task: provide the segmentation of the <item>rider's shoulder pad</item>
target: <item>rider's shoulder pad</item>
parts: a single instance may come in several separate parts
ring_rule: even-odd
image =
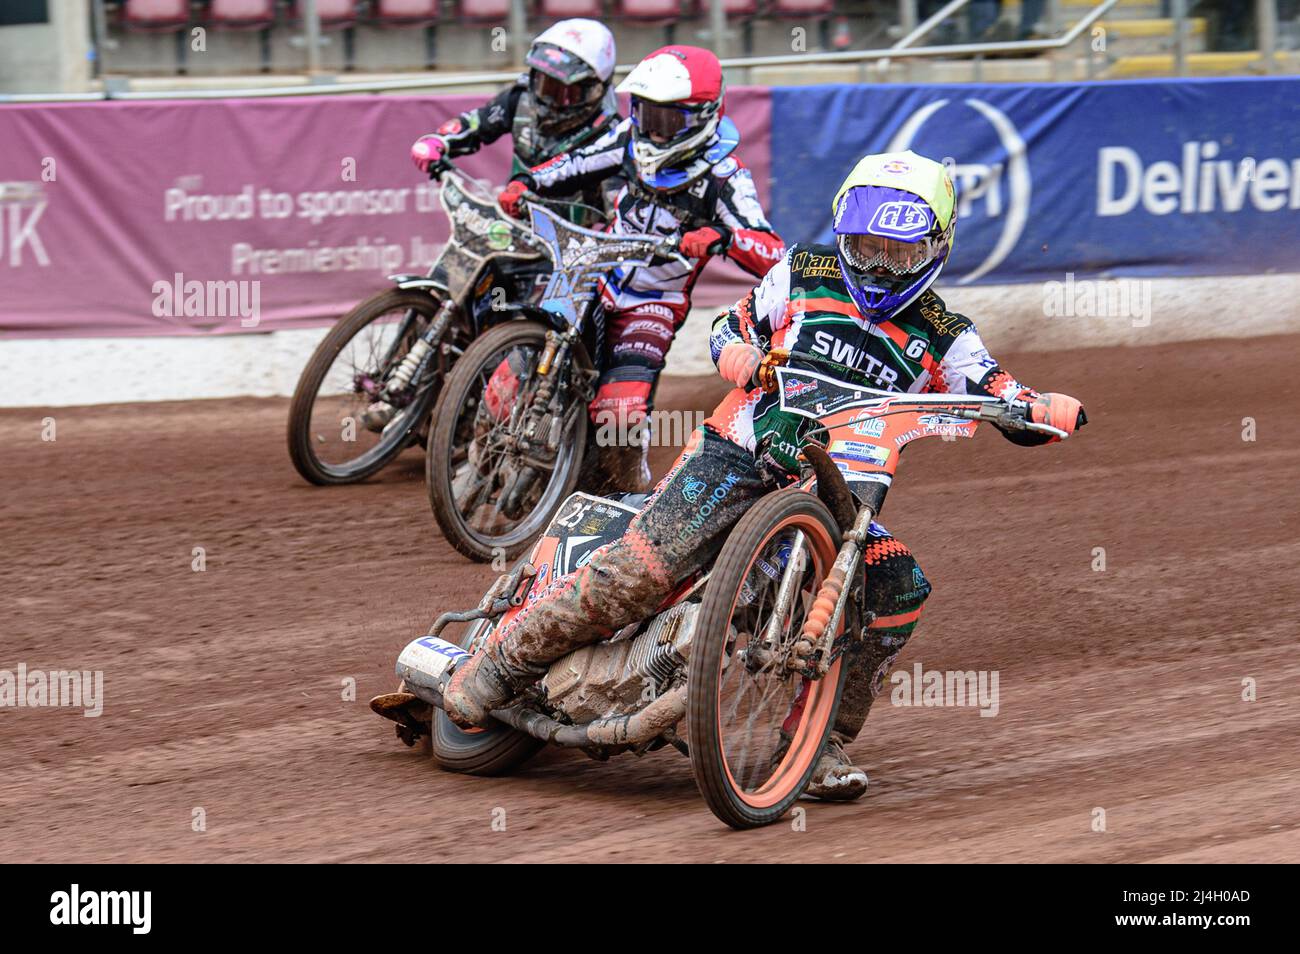
[[[721,179],[729,178],[737,172],[746,167],[735,155],[725,157],[711,167],[711,172],[714,177]]]

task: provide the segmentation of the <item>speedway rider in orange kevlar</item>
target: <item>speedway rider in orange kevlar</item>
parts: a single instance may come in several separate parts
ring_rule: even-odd
[[[622,538],[598,550],[586,566],[559,580],[491,637],[488,647],[455,671],[443,698],[448,713],[461,724],[480,723],[543,673],[547,663],[653,613],[676,585],[716,556],[731,528],[758,498],[795,480],[800,468],[795,456],[811,420],[780,409],[779,397],[751,387],[752,374],[767,350],[813,353],[856,369],[858,383],[881,391],[980,394],[1031,402],[1030,418],[1070,434],[1087,420],[1079,401],[1064,394],[1040,394],[1020,384],[989,355],[970,319],[950,311],[930,288],[952,250],[955,220],[953,183],[943,165],[910,152],[866,156],[853,170],[832,202],[835,245],[795,244],[752,292],[716,320],[710,346],[721,375],[737,386],[699,430]],[[853,799],[866,792],[867,774],[851,763],[843,748],[857,736],[897,657],[913,631],[931,587],[907,547],[875,522],[865,551],[868,610],[875,615],[863,638],[847,650],[849,668],[836,721],[806,793],[825,799]],[[1051,443],[1059,438],[1018,430],[1004,435],[1019,444]]]

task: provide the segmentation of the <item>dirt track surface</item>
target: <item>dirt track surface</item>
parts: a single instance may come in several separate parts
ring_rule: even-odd
[[[574,752],[546,752],[513,778],[487,780],[445,774],[367,710],[366,699],[392,687],[395,654],[442,610],[474,605],[493,573],[458,556],[436,535],[415,452],[374,482],[349,488],[311,489],[295,476],[284,449],[285,401],[241,400],[56,410],[57,441],[41,442],[41,410],[0,411],[0,668],[104,670],[105,712],[95,719],[70,709],[0,708],[0,851],[10,861],[908,861],[1300,861],[1300,571],[1300,422],[1299,337],[1003,357],[1023,381],[1080,396],[1092,420],[1078,440],[1050,448],[1018,449],[988,429],[971,442],[924,442],[906,455],[883,521],[915,551],[936,589],[900,669],[998,671],[999,711],[894,706],[883,696],[851,752],[872,774],[868,797],[849,806],[805,802],[804,832],[787,821],[759,832],[733,833],[715,820],[696,793],[688,761],[671,750],[597,764]],[[709,406],[722,390],[714,381],[680,379],[663,388],[664,407]],[[191,571],[193,547],[206,548],[206,571]],[[1256,419],[1257,441],[1242,441],[1244,417]],[[1257,701],[1242,701],[1245,678],[1256,680]],[[194,809],[206,812],[206,832],[191,831]],[[356,679],[356,702],[342,699],[346,677]],[[1105,548],[1105,571],[1093,570],[1096,547]],[[1105,810],[1105,832],[1093,831],[1096,809]]]

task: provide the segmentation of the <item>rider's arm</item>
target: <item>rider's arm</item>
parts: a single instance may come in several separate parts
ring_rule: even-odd
[[[934,382],[937,390],[959,394],[986,394],[1008,401],[1026,401],[1036,405],[1031,411],[1031,419],[1054,424],[1070,433],[1086,419],[1078,402],[1067,395],[1043,394],[1022,384],[1000,366],[984,346],[976,329],[965,319],[960,319],[966,326],[952,340],[938,368],[942,381]],[[1011,442],[1024,446],[1035,446],[1057,441],[1056,437],[1041,433],[1022,430],[1004,431],[1003,435]]]
[[[713,323],[710,344],[712,360],[718,366],[723,350],[730,344],[743,344],[753,346],[765,354],[772,346],[772,338],[789,323],[787,305],[791,282],[790,261],[795,245],[764,276],[757,286],[729,309],[718,316]]]
[[[543,196],[559,191],[567,192],[598,185],[621,167],[626,149],[625,131],[630,127],[630,120],[625,119],[585,147],[558,155],[514,178]]]
[[[725,255],[756,277],[763,277],[785,255],[785,246],[780,236],[776,234],[765,217],[751,173],[737,160],[735,170],[722,181],[715,206],[716,223],[725,230],[728,237]]]
[[[526,89],[525,79],[521,78],[482,106],[465,112],[447,121],[437,131],[437,135],[445,141],[448,156],[454,157],[473,153],[511,131],[519,98]]]

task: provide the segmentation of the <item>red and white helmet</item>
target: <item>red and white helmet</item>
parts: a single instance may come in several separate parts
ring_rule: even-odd
[[[655,187],[661,172],[669,168],[685,169],[711,145],[722,117],[725,86],[720,64],[715,54],[708,50],[691,46],[673,45],[661,48],[644,58],[617,87],[617,92],[630,94],[633,129],[633,156],[643,183]],[[696,179],[707,170],[709,164],[701,162],[699,170],[691,169],[686,181]],[[671,181],[680,184],[681,176],[672,176]]]

